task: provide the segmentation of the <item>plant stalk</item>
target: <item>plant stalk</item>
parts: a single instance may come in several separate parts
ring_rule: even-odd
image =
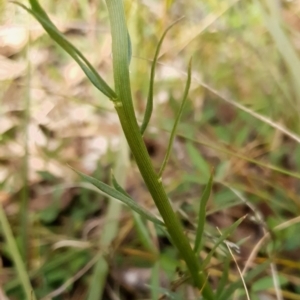
[[[173,243],[178,250],[185,261],[190,272],[195,286],[202,290],[204,298],[210,300],[214,300],[214,295],[205,275],[199,270],[199,262],[192,249],[180,223],[172,208],[164,188],[160,179],[154,169],[141,134],[136,118],[132,101],[129,72],[128,51],[128,44],[127,29],[123,4],[123,0],[106,0],[110,20],[112,39],[113,67],[114,73],[115,90],[117,95],[117,100],[114,100],[115,108],[118,114],[126,139],[133,154],[141,174],[158,209],[164,221]]]

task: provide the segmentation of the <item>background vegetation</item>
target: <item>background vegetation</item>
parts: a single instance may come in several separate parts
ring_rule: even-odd
[[[173,206],[184,225],[190,240],[194,241],[199,203],[212,168],[216,171],[207,208],[207,220],[202,258],[207,257],[222,232],[241,218],[246,217],[226,242],[220,245],[207,266],[212,286],[221,288],[224,280],[236,291],[231,298],[239,299],[300,299],[299,253],[300,175],[300,69],[299,50],[300,6],[298,1],[169,1],[128,1],[124,2],[132,44],[131,77],[134,101],[138,119],[142,120],[146,102],[151,64],[158,41],[165,29],[176,20],[185,16],[167,35],[162,47],[155,78],[154,113],[144,139],[155,166],[159,170],[166,151],[168,138],[178,111],[187,76],[186,71],[189,59],[193,56],[192,82],[189,95],[178,130],[171,157],[164,174],[164,182]],[[111,170],[130,195],[149,211],[157,214],[155,207],[130,155],[112,104],[89,83],[75,62],[55,44],[32,17],[14,4],[1,1],[0,52],[1,56],[0,157],[1,246],[0,299],[25,299],[20,266],[13,260],[14,240],[5,239],[5,232],[11,230],[27,269],[22,278],[29,277],[37,299],[200,299],[199,292],[184,283],[184,266],[165,234],[118,202],[112,201],[79,178],[67,165],[109,183]],[[111,36],[105,2],[76,0],[67,2],[46,0],[40,2],[53,21],[67,37],[93,64],[112,86]],[[233,286],[245,277],[245,286]]]

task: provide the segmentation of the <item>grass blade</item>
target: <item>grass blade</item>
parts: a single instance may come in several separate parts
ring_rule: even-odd
[[[107,262],[103,256],[101,254],[98,259],[93,269],[93,275],[92,277],[89,285],[90,289],[88,295],[88,300],[92,300],[101,299],[105,285],[106,281],[106,278],[109,271],[109,267]]]
[[[224,231],[220,237],[217,240],[214,246],[206,257],[204,261],[202,263],[202,268],[206,268],[210,261],[212,256],[219,245],[233,233],[234,231],[241,223],[246,217],[247,216],[244,216],[240,218],[230,226],[226,229]]]
[[[94,68],[78,49],[69,42],[51,21],[45,12],[36,0],[30,0],[32,10],[20,3],[16,2],[13,2],[18,5],[24,9],[32,15],[42,26],[52,39],[70,55],[77,63],[81,68],[86,75],[94,86],[113,101],[117,97],[116,94],[102,78]]]
[[[213,173],[212,173],[202,195],[200,202],[198,217],[198,222],[196,234],[196,238],[194,246],[194,252],[197,253],[201,248],[203,233],[205,224],[206,216],[206,206],[211,192],[213,179]]]
[[[191,83],[191,72],[192,58],[189,63],[188,70],[187,80],[185,88],[182,102],[174,123],[171,133],[168,145],[166,154],[160,170],[158,176],[160,179],[161,177],[163,172],[169,159],[171,152],[174,140],[176,135],[176,131],[181,117],[183,112],[184,107],[187,100],[188,95]]]
[[[151,289],[151,298],[152,300],[156,300],[159,299],[160,287],[160,277],[159,279],[160,271],[160,264],[158,260],[154,265],[152,269],[151,280],[150,291]]]
[[[164,32],[157,46],[151,67],[151,72],[150,77],[149,88],[146,107],[144,118],[140,129],[142,135],[143,135],[149,123],[152,114],[153,108],[153,93],[154,81],[155,73],[156,63],[158,59],[161,46],[166,35],[171,28],[180,21],[183,19],[181,18],[180,18],[169,26]]]
[[[112,183],[115,189],[123,194],[127,197],[131,198],[131,196],[120,186],[115,177],[113,173],[112,172],[111,177]]]
[[[34,300],[36,299],[33,288],[32,288],[29,277],[17,246],[11,228],[7,219],[4,211],[2,205],[0,205],[0,222],[3,232],[5,238],[13,261],[16,269],[16,273],[17,273],[23,288],[25,296],[27,300]]]
[[[131,198],[125,195],[119,191],[98,180],[94,178],[84,174],[76,170],[74,170],[75,172],[81,176],[81,178],[97,187],[100,190],[106,194],[118,200],[119,200],[128,206],[133,210],[142,216],[149,220],[158,225],[164,226],[164,223],[158,219],[153,215],[139,205]]]
[[[137,234],[141,243],[145,248],[146,249],[150,251],[154,254],[158,254],[156,253],[158,252],[151,238],[148,230],[142,219],[141,215],[140,215],[135,212],[131,212],[133,213],[134,223],[136,228]]]
[[[133,217],[137,232],[141,242],[145,248],[154,253],[156,253],[157,252],[150,237],[147,229],[140,215],[133,211]],[[116,179],[112,173],[112,183],[115,189],[120,192],[124,194],[126,196],[131,198],[129,194],[119,185]]]
[[[228,281],[228,277],[230,265],[230,257],[229,255],[225,258],[224,267],[222,269],[222,275],[217,287],[216,296],[217,300],[219,298],[221,294],[225,289],[226,285]]]

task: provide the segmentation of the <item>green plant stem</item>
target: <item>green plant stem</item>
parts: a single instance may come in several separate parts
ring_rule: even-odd
[[[113,63],[115,87],[117,99],[114,103],[125,135],[130,148],[134,156],[139,169],[142,176],[164,221],[173,243],[177,248],[185,261],[193,279],[194,283],[202,291],[204,298],[210,300],[214,299],[212,290],[206,279],[205,275],[199,271],[199,262],[192,249],[187,238],[184,234],[183,229],[172,208],[166,193],[163,187],[161,180],[157,175],[155,171],[140,132],[134,111],[131,93],[128,63],[128,45],[127,30],[122,0],[106,0],[108,8],[112,35],[112,43]]]

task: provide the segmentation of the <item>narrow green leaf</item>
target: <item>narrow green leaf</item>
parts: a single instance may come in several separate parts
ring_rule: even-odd
[[[24,293],[24,299],[29,300],[35,300],[36,298],[34,291],[31,285],[30,279],[24,263],[21,256],[18,248],[11,228],[1,203],[0,205],[0,223],[2,230],[4,236],[12,259],[16,270],[16,273],[19,279],[23,289]]]
[[[90,300],[101,299],[106,282],[107,275],[109,271],[109,266],[104,256],[99,256],[98,260],[93,269],[93,275],[90,280],[89,285],[89,289],[88,296],[87,300]]]
[[[28,8],[22,4],[17,2],[12,1],[24,9],[36,18],[36,19],[42,26],[52,39],[70,55],[77,63],[95,87],[112,100],[117,98],[116,94],[102,78],[95,69],[90,63],[77,48],[70,43],[57,28],[54,24],[49,18],[46,13],[39,4],[37,0],[30,0],[32,10]]]
[[[111,180],[113,185],[116,190],[120,192],[127,197],[131,198],[131,196],[120,186],[115,177],[113,173],[111,173]]]
[[[191,58],[188,67],[188,71],[187,80],[185,88],[182,102],[179,110],[174,123],[171,133],[168,145],[166,154],[160,170],[158,176],[161,177],[164,170],[169,159],[171,152],[174,140],[176,135],[176,131],[181,117],[183,112],[184,107],[187,100],[188,95],[191,83],[191,72],[192,60]]]
[[[206,268],[210,261],[215,251],[219,245],[231,235],[234,231],[241,223],[246,217],[247,216],[244,216],[240,218],[230,226],[226,229],[224,231],[220,237],[219,237],[215,243],[214,247],[211,250],[203,262],[202,261],[201,267],[202,269]]]
[[[218,284],[216,294],[216,299],[218,299],[221,294],[225,289],[226,286],[228,282],[228,277],[230,266],[230,262],[231,258],[229,255],[225,257],[224,267],[223,265],[222,270],[222,275]]]
[[[141,215],[140,215],[133,211],[133,217],[137,232],[141,242],[145,248],[153,252],[157,252],[150,237],[147,229],[141,218]],[[112,173],[112,181],[114,188],[118,191],[122,193],[126,196],[131,198],[129,194],[119,185],[116,179]]]
[[[145,113],[143,121],[140,130],[142,135],[143,135],[149,123],[152,114],[153,108],[153,90],[154,84],[155,70],[157,61],[161,47],[161,46],[166,35],[171,28],[180,21],[183,19],[181,18],[180,18],[169,26],[164,32],[157,46],[154,57],[152,62],[149,86],[147,101]]]
[[[198,217],[198,222],[196,234],[196,238],[194,246],[194,250],[196,254],[199,250],[201,250],[202,239],[206,218],[206,206],[211,192],[213,179],[213,173],[211,173],[209,180],[205,188],[202,196],[200,202]]]
[[[142,245],[148,250],[155,254],[157,253],[157,250],[152,240],[151,239],[149,232],[145,224],[144,224],[142,216],[133,211],[133,216],[134,222],[138,237]]]
[[[100,190],[106,194],[118,200],[119,200],[128,206],[133,210],[142,216],[156,224],[163,226],[164,226],[164,223],[158,219],[153,215],[139,205],[131,198],[125,195],[119,191],[98,180],[94,178],[84,174],[78,171],[73,169],[76,173],[80,175],[84,180],[92,184],[98,188]]]
[[[151,279],[150,290],[151,294],[151,298],[152,300],[156,300],[159,299],[160,289],[160,277],[159,279],[160,271],[160,263],[158,260],[154,265],[152,269]]]

